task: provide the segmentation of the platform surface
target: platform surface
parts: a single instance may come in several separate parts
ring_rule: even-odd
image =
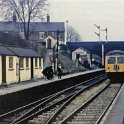
[[[113,103],[106,115],[103,119],[101,123],[99,124],[124,124],[124,85],[123,85],[119,93]]]
[[[0,86],[0,96],[3,95],[7,94],[12,93],[26,89],[38,86],[45,84],[54,82],[58,80],[64,80],[62,79],[70,78],[75,76],[82,75],[94,72],[96,72],[104,69],[95,69],[97,70],[93,70],[81,72],[67,75],[61,77],[63,78],[59,79],[58,79],[56,75],[55,78],[52,80],[45,80],[44,78],[40,79],[36,79],[23,82],[13,84],[9,84],[5,86]]]

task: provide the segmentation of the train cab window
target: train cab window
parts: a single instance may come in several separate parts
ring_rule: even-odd
[[[118,57],[117,59],[117,63],[122,64],[124,63],[124,57]]]
[[[114,57],[109,57],[108,60],[108,64],[115,64],[116,62],[116,58]]]

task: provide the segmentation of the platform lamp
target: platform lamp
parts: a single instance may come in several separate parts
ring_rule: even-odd
[[[59,41],[59,30],[57,30],[57,42],[56,46],[57,44],[56,54],[57,52],[56,57],[56,65],[58,68],[58,53]],[[57,69],[57,68],[56,67],[56,69]]]

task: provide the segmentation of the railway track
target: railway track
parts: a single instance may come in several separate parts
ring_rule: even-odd
[[[51,122],[51,124],[99,124],[104,115],[110,106],[112,102],[116,96],[118,92],[121,87],[121,84],[111,84],[107,86],[97,93],[92,97],[89,99],[78,108],[65,118],[61,121],[59,123],[55,121],[56,122]]]
[[[101,90],[102,89],[109,85],[109,81],[108,80],[98,85],[96,85],[87,89],[87,90],[83,92],[79,92],[78,94],[74,95],[69,99],[59,108],[57,112],[53,114],[52,111],[49,111],[47,114],[47,112],[40,115],[36,118],[32,119],[34,120],[29,121],[29,124],[37,124],[43,122],[40,120],[44,120],[44,118],[47,118],[47,121],[41,124],[57,124],[58,124],[69,115],[84,103],[91,97]]]
[[[49,118],[61,108],[63,104],[71,98],[84,91],[93,85],[102,81],[105,80],[106,76],[102,76],[104,75],[97,77],[81,83],[70,88],[64,90],[55,94],[49,96],[45,98],[39,100],[35,102],[31,103],[27,105],[14,110],[9,112],[2,115],[0,115],[0,124],[25,124],[29,121],[30,124],[32,122],[28,120],[32,120],[31,119],[38,116],[39,115],[44,114],[42,120],[44,121],[43,123],[48,121]],[[47,117],[46,118],[45,113],[47,113]],[[48,113],[50,113],[50,116],[48,116]]]

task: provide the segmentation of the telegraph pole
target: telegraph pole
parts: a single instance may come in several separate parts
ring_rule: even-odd
[[[95,23],[94,25],[99,31],[99,33],[94,32],[99,38],[99,43],[101,40],[101,36],[100,32],[101,34],[100,30],[100,26],[97,26]]]
[[[99,38],[99,43],[101,43],[102,47],[102,66],[104,66],[104,45],[101,41],[101,30],[99,25],[98,27],[95,23],[94,25],[99,31],[99,33],[94,32]]]

